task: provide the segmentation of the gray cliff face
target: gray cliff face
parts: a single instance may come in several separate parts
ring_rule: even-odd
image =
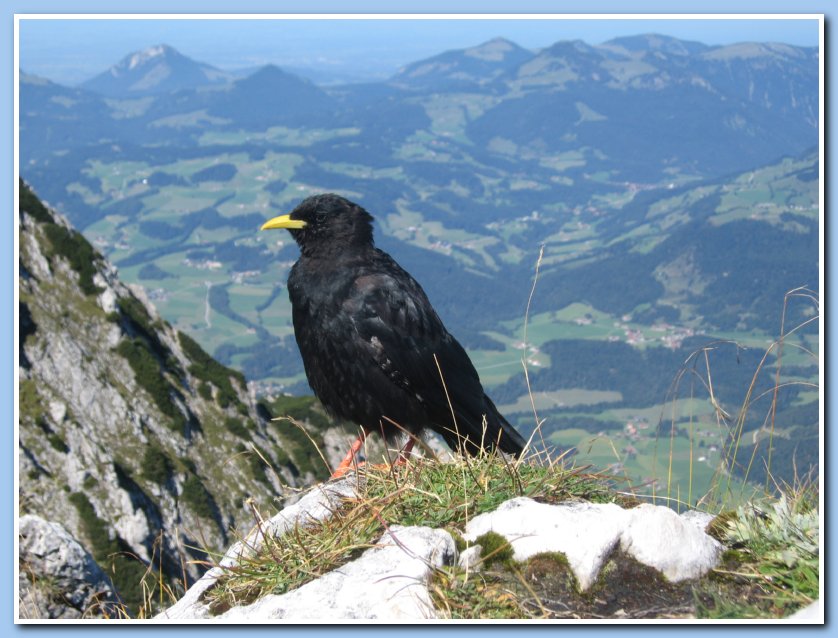
[[[232,530],[253,526],[253,510],[274,510],[290,489],[313,481],[313,475],[298,472],[293,449],[282,436],[287,424],[270,423],[260,412],[241,375],[213,361],[194,341],[162,321],[141,290],[121,284],[115,269],[58,214],[45,208],[21,182],[20,229],[19,455],[20,511],[61,523],[107,571],[114,555],[138,557],[141,570],[118,569],[125,581],[142,573],[149,562],[161,568],[175,590],[197,578],[203,570],[197,562],[230,543]],[[139,580],[116,584],[127,604],[133,598],[125,589],[139,586]]]
[[[112,617],[118,614],[113,584],[107,575],[75,538],[60,524],[46,521],[38,516],[24,514],[19,521],[20,550],[19,555],[19,614],[21,618],[42,619],[73,619],[103,616]]]

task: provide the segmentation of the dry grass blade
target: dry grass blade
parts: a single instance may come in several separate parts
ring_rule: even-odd
[[[543,421],[539,418],[529,378],[529,352],[528,331],[530,310],[535,291],[542,262],[545,247],[543,243],[540,247],[539,254],[536,263],[532,286],[529,295],[525,311],[523,330],[524,354],[523,353],[522,363],[527,391],[533,413],[535,423],[535,427],[527,442],[525,450],[531,447],[533,439],[537,432],[541,440],[542,449],[547,449],[546,443],[543,437],[542,430]],[[525,454],[522,454],[519,463],[524,458]]]

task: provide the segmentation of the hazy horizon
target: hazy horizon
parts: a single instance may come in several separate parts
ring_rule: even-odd
[[[190,58],[230,71],[271,64],[345,81],[375,80],[390,76],[406,64],[449,50],[476,46],[495,37],[502,37],[528,49],[539,49],[563,40],[581,40],[594,45],[619,37],[653,33],[715,46],[746,42],[777,42],[799,46],[819,46],[819,32],[817,19],[508,19],[354,19],[349,20],[325,19],[290,20],[286,19],[48,19],[23,17],[20,21],[19,37],[20,69],[62,84],[76,85],[103,72],[131,53],[157,44],[168,44]]]

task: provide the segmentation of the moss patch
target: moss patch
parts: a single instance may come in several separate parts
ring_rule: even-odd
[[[516,593],[510,589],[504,572],[486,571],[466,573],[455,568],[445,568],[435,571],[430,584],[430,591],[433,602],[441,617],[453,619],[513,619],[525,617],[524,610],[520,607]]]
[[[613,554],[601,571],[599,580],[587,591],[580,593],[576,579],[564,554],[553,552],[538,554],[519,565],[511,561],[495,564],[475,574],[449,570],[434,578],[435,603],[451,618],[511,618],[566,619],[579,618],[630,619],[691,617],[695,612],[692,583],[671,584],[657,571],[618,551]]]
[[[593,618],[633,618],[642,619],[663,617],[670,618],[692,617],[695,613],[695,608],[692,582],[671,583],[657,570],[642,563],[618,549],[606,562],[601,571],[597,581],[588,592],[579,595],[579,612]],[[558,617],[568,617],[557,610],[550,609]]]
[[[495,532],[488,532],[475,538],[475,544],[480,545],[481,549],[480,557],[484,566],[488,567],[496,563],[505,563],[512,559],[514,552],[512,547],[508,540],[503,536]]]

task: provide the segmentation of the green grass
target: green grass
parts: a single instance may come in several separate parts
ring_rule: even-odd
[[[153,483],[159,486],[165,486],[172,474],[173,468],[172,462],[168,457],[165,451],[159,443],[153,442],[146,447],[140,466],[141,475],[144,479]]]
[[[55,219],[46,207],[22,179],[19,179],[19,201],[18,210],[27,212],[30,215],[38,222],[44,224],[55,224]]]
[[[97,265],[101,263],[102,257],[82,235],[76,231],[54,223],[46,223],[43,227],[52,247],[52,256],[60,256],[66,259],[79,276],[79,286],[86,295],[97,295],[103,290],[92,281],[97,269]]]

